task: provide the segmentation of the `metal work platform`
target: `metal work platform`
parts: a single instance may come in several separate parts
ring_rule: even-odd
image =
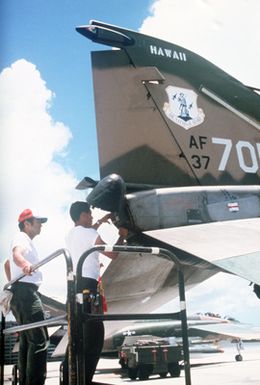
[[[4,339],[5,335],[42,326],[59,325],[66,323],[68,324],[68,333],[69,337],[68,344],[68,358],[69,380],[70,385],[86,385],[84,382],[84,360],[81,358],[84,351],[84,343],[82,325],[87,321],[92,320],[115,321],[123,320],[168,319],[176,319],[176,317],[181,320],[182,330],[185,385],[191,385],[189,354],[185,295],[184,278],[181,265],[178,259],[173,253],[168,250],[160,248],[133,246],[101,246],[96,246],[87,251],[81,256],[76,269],[76,276],[74,276],[73,271],[72,259],[67,250],[61,249],[52,254],[33,267],[33,271],[61,255],[65,257],[67,268],[67,317],[57,317],[32,324],[23,325],[7,329],[5,329],[5,321],[2,315],[1,342],[1,372],[1,385],[4,385]],[[77,281],[81,278],[82,266],[86,258],[95,251],[106,252],[121,252],[146,253],[158,256],[160,258],[165,258],[173,262],[176,266],[178,274],[179,289],[180,309],[180,313],[164,313],[142,314],[91,314],[83,311],[83,302],[79,299],[84,297],[81,292],[77,293]],[[5,285],[4,289],[8,289],[13,283],[24,277],[24,275],[22,275]]]

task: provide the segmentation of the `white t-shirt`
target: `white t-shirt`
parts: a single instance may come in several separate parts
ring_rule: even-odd
[[[72,256],[73,266],[74,272],[76,272],[77,263],[84,252],[91,248],[95,245],[96,240],[99,235],[95,229],[91,228],[86,228],[82,226],[76,226],[70,230],[66,237],[66,241],[67,247]],[[100,273],[99,253],[97,251],[88,255],[83,264],[82,271],[82,277],[86,277],[98,280]]]
[[[11,243],[11,255],[10,262],[11,276],[11,280],[22,274],[23,272],[21,268],[14,263],[12,253],[13,249],[18,246],[22,247],[25,251],[23,253],[23,257],[33,265],[39,262],[38,254],[34,246],[30,237],[26,233],[21,231],[22,232],[17,233]],[[31,276],[26,276],[18,281],[31,283],[35,284],[39,286],[42,282],[42,273],[38,270],[33,272]]]

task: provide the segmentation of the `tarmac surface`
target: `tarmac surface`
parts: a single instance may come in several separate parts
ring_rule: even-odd
[[[241,352],[243,356],[243,361],[237,363],[234,358],[236,351],[235,346],[231,345],[227,346],[224,353],[202,354],[191,355],[191,385],[260,385],[260,343],[245,344],[245,350]],[[140,384],[144,381],[136,380],[131,380],[127,376],[127,372],[121,369],[117,359],[101,359],[98,366],[94,379],[96,384],[123,385],[128,385]],[[156,375],[151,376],[145,381],[145,385],[186,385],[184,372],[182,369],[180,378],[173,378],[169,376],[163,379]],[[52,362],[48,364],[48,376],[45,385],[59,385],[59,362]],[[11,366],[5,366],[5,378],[4,385],[11,385]]]

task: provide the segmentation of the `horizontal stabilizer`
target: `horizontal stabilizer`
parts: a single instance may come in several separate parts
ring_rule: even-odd
[[[52,298],[41,293],[41,299],[45,310],[49,311],[51,315],[51,317],[57,316],[66,313],[66,305],[63,303]]]
[[[139,183],[125,183],[126,191],[127,193],[135,191],[138,191],[149,190],[164,187],[166,187],[163,185],[158,185],[152,184],[154,185],[149,184]],[[84,177],[78,184],[75,188],[78,190],[83,190],[91,188],[93,188],[100,182],[92,179],[93,178],[88,177]]]
[[[164,243],[172,246],[178,250],[181,250],[191,255],[190,261],[191,265],[193,258],[200,259],[211,265],[218,267],[221,271],[225,271],[239,276],[255,283],[260,284],[260,218],[254,218],[241,220],[220,222],[175,228],[149,231],[144,233]]]
[[[78,190],[84,190],[86,189],[95,187],[97,185],[98,181],[96,181],[89,177],[84,177],[78,184],[75,188]]]

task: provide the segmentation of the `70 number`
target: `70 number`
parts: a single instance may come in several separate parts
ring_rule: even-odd
[[[253,145],[249,142],[241,140],[236,143],[236,149],[239,165],[242,170],[246,173],[257,173],[259,166],[255,149]],[[225,171],[226,167],[231,151],[233,144],[231,139],[213,137],[211,143],[224,145],[224,149],[220,163],[218,169],[220,171]],[[244,158],[244,150],[248,150],[251,158],[251,165],[247,165]],[[256,143],[257,152],[260,159],[260,143]]]

